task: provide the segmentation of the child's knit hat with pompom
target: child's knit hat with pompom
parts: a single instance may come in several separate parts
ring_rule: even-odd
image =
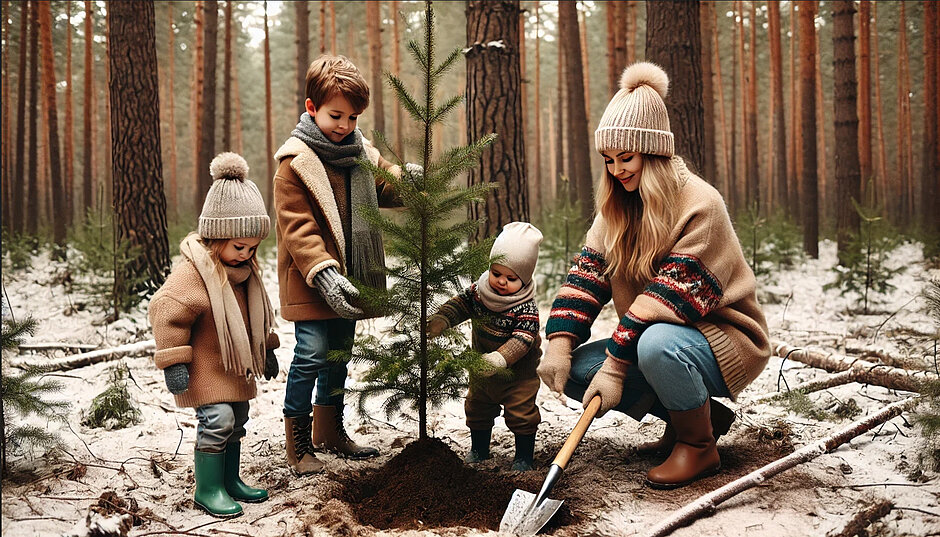
[[[226,152],[215,156],[210,165],[210,173],[214,180],[207,194],[199,220],[198,233],[202,239],[266,238],[270,230],[270,222],[261,193],[255,184],[247,178],[249,169],[248,164],[242,156],[232,152]]]
[[[667,110],[663,100],[668,92],[669,78],[660,66],[648,62],[634,63],[625,69],[620,80],[620,89],[612,98],[605,111],[595,132],[595,145],[598,152],[611,151],[626,151],[670,157],[674,155],[674,138],[670,126]]]

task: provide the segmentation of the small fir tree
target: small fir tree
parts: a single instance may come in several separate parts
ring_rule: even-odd
[[[889,281],[892,277],[902,271],[903,267],[889,268],[886,263],[889,255],[899,244],[898,236],[880,215],[880,210],[874,206],[863,207],[853,200],[853,204],[861,220],[861,231],[850,239],[848,251],[844,255],[845,265],[835,265],[836,280],[825,285],[824,289],[838,288],[842,297],[852,292],[859,297],[862,314],[870,314],[870,305],[883,302],[883,296],[896,288]]]
[[[0,380],[0,430],[2,437],[0,452],[4,477],[8,471],[8,451],[15,452],[36,448],[47,448],[57,446],[60,442],[59,436],[43,427],[24,423],[28,417],[34,416],[47,421],[65,421],[69,404],[63,401],[46,401],[43,397],[61,391],[62,383],[42,377],[44,372],[41,368],[30,368],[18,375],[10,374],[6,359],[19,345],[26,334],[33,335],[37,326],[36,321],[30,317],[18,322],[12,316],[2,320],[2,350],[3,362]]]
[[[782,213],[778,212],[767,218],[760,216],[755,203],[749,209],[735,219],[735,229],[744,254],[756,277],[767,277],[777,270],[791,267],[803,256],[801,230]]]
[[[121,429],[140,422],[141,412],[134,404],[127,389],[127,379],[130,375],[129,370],[126,364],[123,364],[109,368],[109,379],[106,389],[93,399],[87,412],[83,416],[82,424],[94,428],[103,428],[107,430]]]
[[[579,205],[570,194],[570,181],[565,175],[561,176],[562,191],[548,210],[543,211],[538,227],[542,230],[544,239],[540,246],[540,261],[541,269],[537,275],[539,288],[542,294],[541,301],[551,301],[564,282],[572,262],[573,257],[579,250],[585,236]]]
[[[448,149],[436,160],[432,160],[432,129],[462,102],[462,96],[451,97],[438,106],[435,96],[440,78],[462,57],[459,49],[454,50],[440,64],[436,62],[433,9],[430,2],[425,2],[425,42],[410,41],[407,48],[419,67],[422,87],[420,95],[412,96],[400,79],[389,73],[386,77],[400,104],[419,125],[423,134],[417,142],[422,170],[407,164],[400,179],[368,162],[360,162],[372,173],[388,181],[403,201],[404,212],[391,219],[374,210],[359,209],[364,218],[383,232],[390,265],[386,270],[391,284],[387,292],[360,286],[364,307],[381,313],[393,321],[383,338],[368,336],[360,339],[351,357],[333,356],[338,359],[349,359],[370,364],[363,386],[352,391],[358,393],[360,412],[366,415],[364,407],[367,399],[381,394],[386,415],[407,410],[417,411],[420,439],[427,438],[427,410],[448,400],[461,397],[466,386],[466,372],[485,367],[479,354],[470,350],[458,331],[450,330],[440,338],[429,340],[426,321],[436,306],[463,288],[468,278],[486,271],[491,240],[468,245],[466,239],[480,222],[471,220],[452,223],[455,211],[466,211],[467,204],[481,201],[493,185],[485,184],[462,188],[454,186],[454,178],[478,164],[479,155],[496,137],[489,135],[469,145]],[[380,132],[374,138],[391,151]]]
[[[926,462],[932,472],[940,471],[940,427],[940,380],[924,381],[920,391],[923,397],[926,408],[915,414],[915,420],[923,427],[924,448],[918,456],[922,463]],[[927,284],[921,295],[926,302],[926,313],[933,319],[936,329],[934,340],[934,365],[935,371],[937,366],[936,345],[937,338],[940,338],[940,280],[932,279]]]

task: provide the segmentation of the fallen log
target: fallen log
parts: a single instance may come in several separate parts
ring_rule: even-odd
[[[888,405],[876,413],[855,422],[833,435],[809,444],[785,457],[768,464],[699,498],[676,511],[670,516],[652,529],[647,535],[651,537],[666,536],[676,529],[690,524],[703,515],[716,509],[718,505],[742,492],[760,485],[769,478],[791,468],[834,450],[843,444],[885,422],[916,406],[921,396],[914,396]]]
[[[775,342],[773,346],[775,355],[780,357],[794,360],[810,366],[832,372],[840,372],[854,369],[862,372],[856,382],[864,383],[902,391],[919,392],[921,383],[928,380],[936,380],[940,377],[935,373],[927,371],[913,371],[838,355],[789,346],[787,343]]]
[[[823,379],[801,383],[789,388],[789,392],[800,392],[806,394],[854,382],[860,382],[865,383],[864,378],[866,371],[854,368],[842,372],[836,373]],[[788,392],[775,392],[765,394],[757,398],[755,402],[764,402],[781,396]]]
[[[18,351],[36,351],[59,350],[74,350],[88,352],[96,349],[98,345],[90,344],[59,342],[33,342],[29,343],[22,343],[18,345]]]
[[[113,360],[126,356],[133,356],[151,353],[155,350],[155,340],[150,339],[107,349],[102,349],[61,358],[41,360],[34,358],[11,360],[10,366],[22,369],[37,367],[52,371],[65,371]]]

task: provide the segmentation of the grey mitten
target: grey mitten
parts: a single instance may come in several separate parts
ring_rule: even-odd
[[[266,380],[270,380],[276,377],[279,371],[279,367],[274,349],[267,349],[263,375]]]
[[[363,316],[363,310],[350,304],[349,299],[359,297],[359,292],[352,283],[338,272],[335,267],[329,267],[314,275],[314,283],[330,307],[341,317],[348,319],[355,319]]]
[[[405,163],[405,169],[414,176],[419,177],[423,176],[424,172],[424,168],[420,165],[415,163]]]
[[[164,371],[166,384],[170,392],[175,395],[181,394],[188,389],[189,383],[189,373],[187,365],[182,363],[176,363],[165,368]]]

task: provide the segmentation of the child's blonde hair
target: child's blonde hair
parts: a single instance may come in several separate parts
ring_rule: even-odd
[[[602,215],[607,225],[603,240],[608,265],[605,275],[624,274],[627,280],[636,284],[645,284],[655,277],[656,266],[667,252],[669,237],[677,217],[676,203],[680,188],[676,163],[669,157],[643,154],[643,165],[637,192],[629,192],[605,169],[604,176],[597,188],[596,212]]]
[[[311,100],[314,106],[318,108],[324,103],[338,94],[346,98],[357,113],[361,113],[368,107],[370,100],[370,90],[368,84],[357,67],[345,56],[339,56],[323,54],[312,62],[308,68],[306,75],[305,94]]]

